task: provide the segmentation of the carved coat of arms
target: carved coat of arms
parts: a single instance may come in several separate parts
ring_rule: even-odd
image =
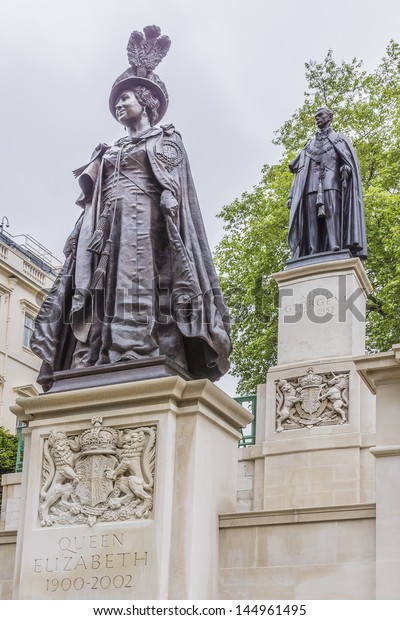
[[[69,436],[63,431],[52,431],[44,444],[42,479],[39,513],[41,525],[86,523],[92,526],[97,520],[106,521],[146,518],[150,515],[153,504],[154,475],[156,443],[156,426],[125,429],[117,429],[103,426],[101,417],[94,417],[92,421],[92,427],[79,435]]]
[[[287,380],[283,379],[276,382],[276,432],[298,428],[311,428],[315,426],[341,424],[347,422],[348,410],[348,398],[349,372],[319,374],[314,374],[313,368],[309,368],[308,375]]]

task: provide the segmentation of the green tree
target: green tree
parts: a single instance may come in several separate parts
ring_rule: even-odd
[[[293,177],[288,170],[288,164],[315,132],[314,113],[319,106],[326,105],[334,111],[333,127],[347,135],[353,141],[360,163],[366,212],[369,258],[365,266],[374,289],[368,303],[367,334],[367,347],[370,352],[389,349],[396,342],[400,342],[400,125],[400,45],[391,41],[378,68],[369,74],[362,69],[362,63],[355,59],[348,63],[335,63],[331,49],[322,63],[311,61],[305,64],[307,85],[303,104],[276,133],[274,143],[282,147],[282,157],[277,164],[263,167],[261,182],[251,191],[222,209],[220,216],[224,221],[225,235],[214,253],[220,274],[221,282],[232,317],[233,374],[239,378],[238,391],[243,394],[253,392],[257,384],[264,382],[268,368],[276,363],[277,331],[277,287],[270,274],[282,270],[289,255],[287,240],[288,224],[287,198]]]
[[[16,463],[17,451],[18,439],[15,435],[8,433],[4,427],[0,426],[0,475],[7,473],[14,472]]]

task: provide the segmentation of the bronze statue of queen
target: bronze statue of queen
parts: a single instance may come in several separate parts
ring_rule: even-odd
[[[168,95],[165,85],[153,71],[169,50],[170,41],[157,26],[147,26],[143,33],[135,31],[131,34],[127,48],[130,67],[113,83],[109,102],[111,113],[128,133],[111,147],[101,143],[95,150],[89,163],[75,171],[82,192],[77,202],[83,211],[65,245],[66,262],[39,313],[30,347],[43,361],[38,381],[46,391],[52,386],[55,371],[105,365],[165,356],[187,371],[191,377],[217,379],[228,370],[230,345],[228,316],[208,244],[186,153],[180,135],[172,125],[158,126],[168,107]]]

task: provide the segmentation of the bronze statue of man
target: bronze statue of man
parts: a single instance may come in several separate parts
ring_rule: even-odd
[[[316,111],[315,117],[318,130],[315,137],[307,142],[300,154],[289,164],[289,169],[295,176],[289,195],[288,206],[290,210],[289,243],[295,258],[326,252],[336,252],[343,249],[348,249],[353,257],[367,258],[367,251],[364,210],[360,172],[357,157],[352,144],[343,134],[335,132],[331,127],[333,112],[324,106]]]

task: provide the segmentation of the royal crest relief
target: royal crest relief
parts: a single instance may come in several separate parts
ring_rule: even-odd
[[[42,486],[40,494],[39,519],[41,527],[65,524],[85,524],[92,525],[98,521],[112,521],[148,518],[151,514],[153,503],[154,477],[156,446],[156,426],[120,429],[103,426],[102,417],[93,417],[92,427],[80,434],[68,435],[63,431],[52,431],[44,443],[43,455]]]
[[[304,428],[311,428],[315,426],[332,425],[341,425],[348,421],[348,403],[349,371],[337,373],[314,374],[313,368],[309,368],[307,375],[295,378],[278,380],[276,384],[276,431],[281,432],[285,430]]]

